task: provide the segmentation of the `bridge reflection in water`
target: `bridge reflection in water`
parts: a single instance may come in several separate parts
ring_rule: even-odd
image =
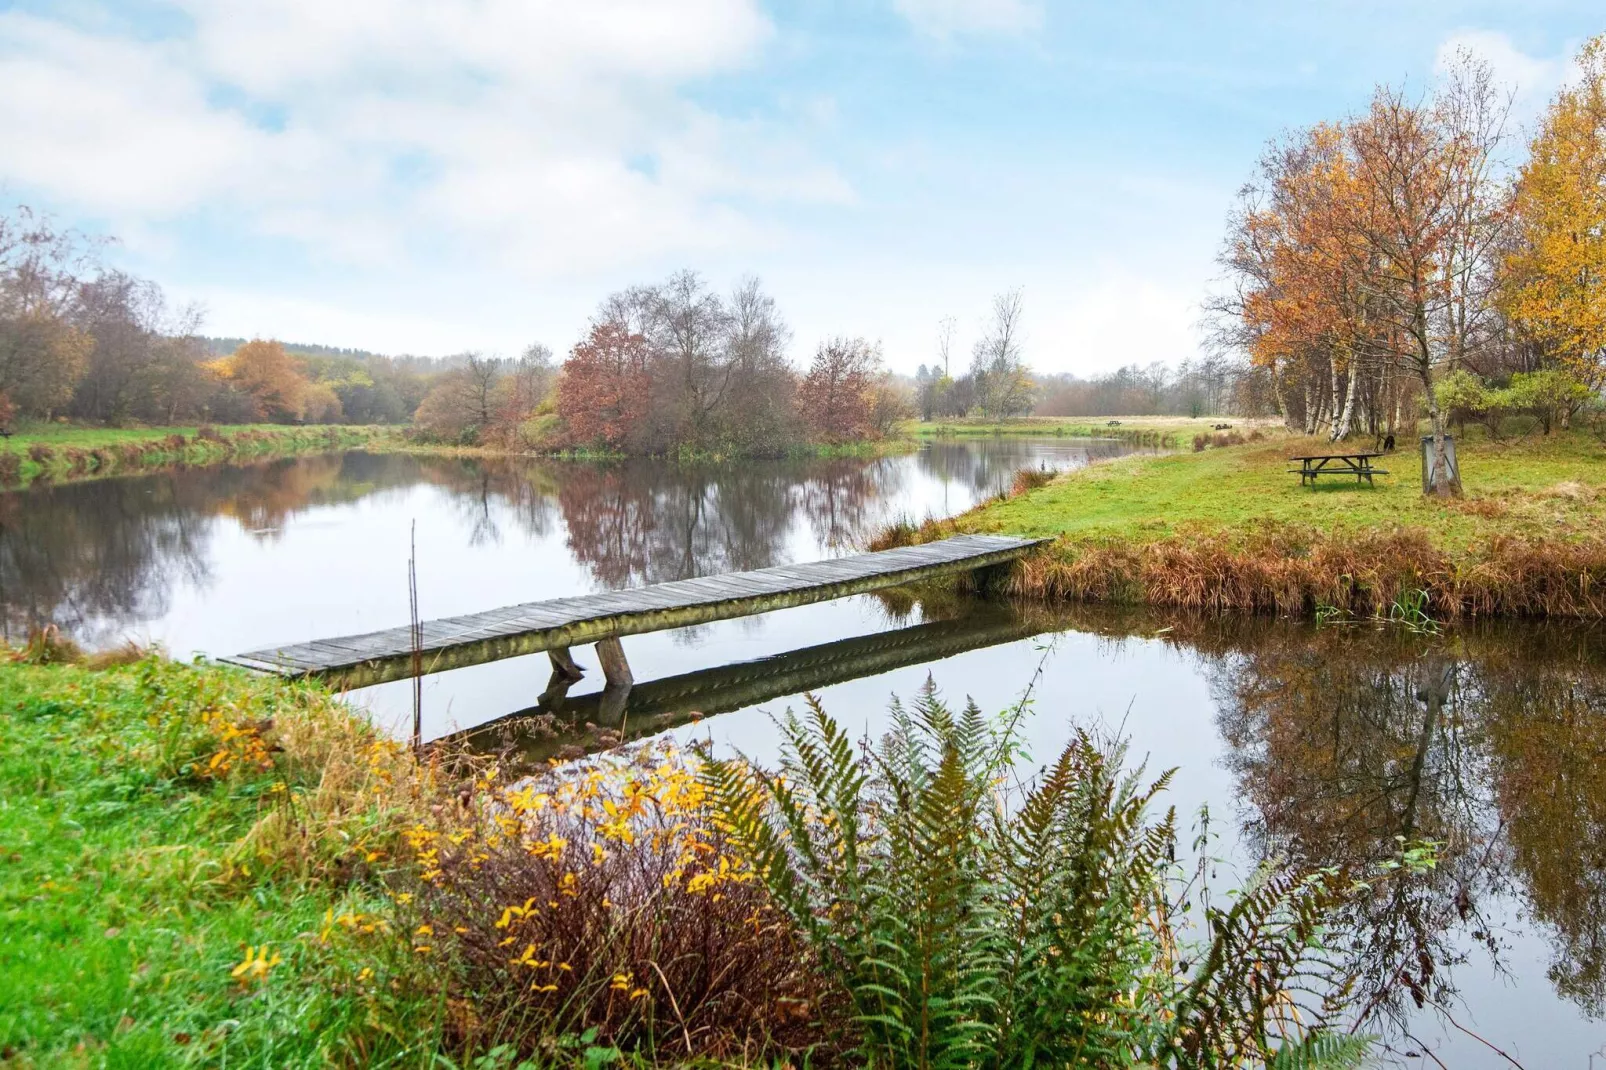
[[[1022,615],[1003,603],[976,602],[958,619],[932,621],[899,629],[817,645],[766,657],[580,695],[568,694],[574,684],[558,673],[536,705],[457,734],[474,749],[501,752],[530,762],[572,756],[658,733],[699,718],[747,708],[772,700],[1026,638],[1046,630],[1040,615]]]

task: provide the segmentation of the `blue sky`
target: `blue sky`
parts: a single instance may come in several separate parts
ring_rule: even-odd
[[[1263,144],[1283,130],[1358,110],[1379,80],[1429,87],[1441,58],[1459,45],[1478,50],[1515,89],[1517,121],[1529,119],[1564,78],[1576,44],[1606,28],[1606,11],[1597,3],[1058,3],[1035,0],[875,0],[774,4],[751,0],[435,0],[210,0],[0,3],[0,199],[43,207],[65,223],[121,237],[111,259],[162,283],[176,303],[201,304],[209,333],[272,336],[397,352],[516,351],[532,340],[566,351],[605,292],[692,266],[722,289],[747,272],[761,276],[794,327],[793,358],[802,363],[823,336],[844,332],[880,339],[894,368],[931,360],[939,319],[953,315],[965,351],[997,290],[1025,287],[1028,357],[1039,369],[1090,374],[1132,361],[1181,360],[1198,350],[1196,323],[1227,208]]]

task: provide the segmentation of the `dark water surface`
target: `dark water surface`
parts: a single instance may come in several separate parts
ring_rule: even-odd
[[[622,707],[601,701],[591,651],[575,651],[589,678],[564,697],[548,694],[545,658],[516,659],[425,678],[425,733],[438,736],[523,711],[526,716],[480,728],[482,738],[520,742],[536,757],[664,731],[765,757],[774,751],[769,719],[809,689],[854,730],[878,733],[890,695],[910,695],[930,676],[948,697],[1003,709],[1036,677],[1028,732],[1035,761],[1050,760],[1075,726],[1102,726],[1130,737],[1132,758],[1179,771],[1170,796],[1187,822],[1204,807],[1223,862],[1222,887],[1265,855],[1284,854],[1310,865],[1374,863],[1404,839],[1442,842],[1438,868],[1354,909],[1332,941],[1361,966],[1366,994],[1401,1024],[1389,1031],[1390,1064],[1458,1067],[1511,1066],[1433,1009],[1435,1004],[1530,1068],[1606,1066],[1606,632],[1594,627],[1512,623],[1463,628],[1439,637],[1389,629],[1087,609],[1058,613],[949,599],[925,604],[896,591],[624,640],[638,683]],[[755,463],[719,468],[472,461],[350,454],[33,489],[0,496],[0,618],[10,638],[48,619],[97,646],[129,638],[212,655],[405,623],[409,524],[417,519],[421,610],[426,616],[851,553],[865,536],[897,517],[952,514],[1005,487],[1020,467],[1072,467],[1126,451],[1119,443],[1003,439],[929,445],[918,454],[880,459]],[[408,717],[408,686],[398,683],[354,694],[392,727]]]

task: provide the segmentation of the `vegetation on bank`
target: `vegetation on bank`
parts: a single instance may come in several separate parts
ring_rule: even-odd
[[[65,480],[126,474],[179,465],[211,464],[235,460],[363,448],[392,447],[401,440],[395,428],[334,425],[314,426],[242,425],[141,428],[112,428],[49,424],[19,431],[0,446],[0,487],[24,486],[37,479]]]
[[[912,421],[902,426],[904,433],[920,438],[963,438],[1004,436],[1105,438],[1132,442],[1136,444],[1175,447],[1221,429],[1234,429],[1245,435],[1258,431],[1263,434],[1278,433],[1280,422],[1262,418],[1163,416],[1124,416],[1104,418],[1041,416],[1005,420],[961,419]]]
[[[1387,456],[1374,488],[1336,474],[1306,488],[1290,470],[1289,455],[1330,448],[1307,439],[1280,439],[1179,454],[1130,456],[1073,472],[946,521],[898,525],[875,542],[887,546],[976,530],[1056,537],[1053,545],[1016,569],[1009,583],[1021,596],[1311,614],[1327,606],[1365,615],[1388,613],[1389,607],[1422,591],[1439,616],[1498,613],[1595,617],[1606,615],[1606,483],[1600,475],[1606,448],[1594,434],[1582,431],[1495,441],[1469,427],[1469,437],[1458,443],[1467,496],[1460,500],[1426,500],[1421,493],[1421,456],[1413,443]]]
[[[0,666],[0,918],[0,1051],[12,1065],[409,1066],[499,1068],[638,1066],[1139,1066],[1168,1055],[1169,1065],[1353,1065],[1363,1045],[1310,1034],[1321,1000],[1296,1024],[1287,997],[1314,975],[1335,999],[1347,989],[1316,946],[1321,921],[1347,897],[1368,892],[1348,874],[1263,872],[1243,895],[1211,906],[1171,863],[1176,819],[1149,813],[1156,790],[1120,770],[1120,753],[1080,737],[1015,806],[995,794],[1019,751],[1011,722],[950,713],[928,692],[908,709],[884,750],[859,755],[822,710],[789,725],[784,776],[649,748],[541,770],[521,780],[487,760],[436,748],[420,756],[380,735],[324,690],[130,653],[126,664],[50,664],[73,654],[47,635]],[[1188,903],[1210,915],[1209,937],[1179,924]]]

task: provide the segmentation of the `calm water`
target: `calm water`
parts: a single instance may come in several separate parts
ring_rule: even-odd
[[[876,733],[890,695],[909,695],[930,676],[949,697],[999,709],[1016,701],[1035,672],[1032,756],[1049,760],[1077,724],[1120,730],[1153,771],[1179,767],[1171,799],[1185,816],[1207,808],[1228,871],[1275,852],[1312,864],[1367,863],[1391,852],[1396,836],[1444,843],[1440,867],[1353,911],[1335,940],[1361,964],[1369,993],[1404,1023],[1389,1035],[1393,1062],[1428,1066],[1424,1045],[1451,1067],[1510,1066],[1433,1011],[1433,1002],[1531,1068],[1606,1065],[1606,635],[1594,628],[1517,625],[1464,629],[1450,636],[1089,609],[1057,614],[966,602],[926,605],[886,593],[624,641],[639,683],[622,709],[599,701],[597,671],[566,696],[549,693],[545,658],[517,659],[425,679],[426,732],[435,736],[523,711],[525,718],[481,728],[484,739],[513,740],[539,756],[667,731],[764,756],[774,747],[767,712],[812,689],[849,725]],[[224,654],[285,642],[404,623],[409,528],[416,519],[422,612],[431,618],[530,600],[844,554],[890,519],[954,513],[1005,486],[1020,467],[1071,467],[1124,451],[1117,443],[988,439],[871,461],[759,463],[723,468],[462,461],[353,454],[90,483],[0,495],[0,619],[10,635],[50,619],[92,644],[162,641],[175,655]],[[354,695],[390,726],[409,716],[405,683]]]

